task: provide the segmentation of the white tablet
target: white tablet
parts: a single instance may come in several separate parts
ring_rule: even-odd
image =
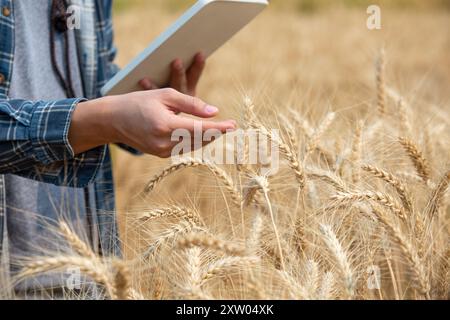
[[[199,0],[170,27],[163,33],[139,55],[109,81],[101,90],[102,95],[111,95],[122,94],[140,90],[138,83],[141,79],[147,77],[160,87],[164,87],[169,83],[171,67],[171,63],[177,58],[181,59],[185,66],[190,66],[197,52],[203,52],[207,58],[261,12],[268,4],[268,0]]]

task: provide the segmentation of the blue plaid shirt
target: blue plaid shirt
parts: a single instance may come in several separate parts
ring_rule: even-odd
[[[108,147],[104,146],[76,156],[68,141],[68,132],[72,113],[77,103],[86,99],[92,99],[100,96],[100,88],[119,70],[113,63],[116,51],[113,45],[113,35],[111,14],[112,8],[112,0],[70,0],[70,4],[78,7],[81,21],[80,28],[76,30],[76,36],[85,98],[45,101],[10,100],[8,95],[14,62],[14,9],[12,0],[0,0],[0,208],[0,253],[6,237],[5,190],[3,174],[14,174],[48,183],[64,186],[83,187],[94,183],[97,211],[95,223],[99,232],[102,252],[106,254],[118,254],[117,228],[114,213],[114,192],[110,157]]]

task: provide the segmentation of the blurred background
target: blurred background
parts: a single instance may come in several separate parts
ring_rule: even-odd
[[[279,0],[271,2],[267,10],[210,58],[198,92],[201,98],[221,108],[221,117],[241,119],[241,108],[242,95],[247,94],[252,96],[261,110],[281,110],[287,107],[295,107],[313,121],[331,109],[341,111],[345,118],[340,120],[351,123],[355,117],[373,111],[375,100],[375,72],[374,63],[381,48],[385,48],[387,65],[387,83],[409,99],[410,105],[419,106],[425,104],[439,110],[450,106],[450,0]],[[116,44],[119,50],[117,63],[123,66],[148,45],[156,36],[167,28],[195,0],[115,0],[114,19],[116,34]],[[118,189],[118,208],[121,213],[141,204],[135,196],[147,181],[169,161],[148,156],[136,158],[114,149],[114,166]],[[191,201],[204,195],[205,177],[192,174],[186,187],[186,176],[166,182],[167,187],[156,192],[160,203],[163,198],[169,201]],[[382,8],[382,30],[368,30],[366,24],[368,16],[366,10],[369,4],[377,4]]]
[[[447,0],[380,0],[376,1],[370,0],[269,0],[273,8],[282,9],[296,10],[302,13],[309,13],[331,8],[336,7],[357,8],[366,7],[372,4],[376,4],[391,8],[404,9],[450,9],[450,2]],[[157,4],[164,7],[164,9],[174,12],[190,6],[195,1],[189,0],[115,0],[115,9],[119,11],[128,8],[135,6],[141,6],[147,3]]]

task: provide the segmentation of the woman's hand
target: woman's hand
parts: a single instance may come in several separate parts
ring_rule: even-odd
[[[236,129],[236,122],[232,120],[218,122],[183,116],[183,113],[202,118],[211,118],[217,115],[219,110],[197,98],[180,93],[173,89],[159,89],[161,90],[142,91],[116,96],[111,96],[80,103],[76,108],[72,116],[69,134],[69,141],[76,155],[99,146],[111,143],[122,143],[132,147],[142,152],[165,158],[170,157],[172,149],[180,141],[171,141],[173,131],[177,129],[185,129],[191,132],[200,128],[204,131],[214,129],[224,132]]]
[[[205,67],[206,59],[202,53],[199,53],[195,56],[194,61],[190,67],[186,69],[183,63],[180,59],[176,59],[172,64],[171,79],[168,86],[180,92],[191,96],[195,96],[196,94],[197,85]],[[143,90],[152,90],[159,89],[151,80],[150,78],[143,78],[139,83]]]

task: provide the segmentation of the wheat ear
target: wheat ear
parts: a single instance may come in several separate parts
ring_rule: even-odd
[[[379,112],[383,117],[386,113],[386,94],[385,71],[385,52],[383,48],[380,52],[379,56],[376,63],[376,75],[377,97],[377,107]]]
[[[448,246],[444,253],[439,262],[436,279],[438,298],[443,299],[450,299],[450,246]]]
[[[354,133],[352,145],[352,149],[350,157],[350,161],[355,165],[353,165],[352,180],[354,184],[358,184],[359,183],[361,178],[360,165],[362,153],[362,137],[363,123],[361,120],[357,125]]]
[[[144,258],[148,258],[156,255],[164,244],[172,243],[173,244],[180,235],[186,234],[190,232],[198,226],[188,221],[183,220],[177,224],[169,228],[159,235],[156,241],[151,244],[144,253],[143,256]]]
[[[330,226],[325,224],[320,224],[320,230],[324,240],[328,248],[335,258],[337,262],[345,287],[348,298],[353,298],[355,291],[355,286],[354,273],[350,261],[349,261],[347,252],[342,246],[336,235]]]
[[[348,192],[349,190],[348,186],[346,184],[340,177],[333,173],[329,171],[320,169],[318,168],[307,168],[307,174],[308,178],[313,179],[317,179],[322,181],[328,184],[336,189],[337,191],[342,192]]]
[[[260,257],[255,257],[249,256],[251,257],[226,257],[222,259],[216,261],[210,264],[206,270],[202,274],[201,278],[202,284],[216,277],[229,270],[234,268],[251,267],[256,264],[260,261]]]
[[[399,142],[403,147],[406,152],[413,163],[418,175],[419,175],[426,184],[430,178],[430,169],[427,161],[423,154],[415,143],[408,139],[404,137],[400,137]]]
[[[325,118],[319,126],[311,137],[309,143],[307,144],[305,157],[308,155],[318,147],[320,139],[321,139],[324,134],[332,124],[336,117],[336,113],[332,112],[331,112],[327,114]]]
[[[97,283],[104,285],[111,299],[117,299],[113,282],[109,270],[102,264],[95,260],[85,257],[63,256],[56,257],[51,257],[37,258],[33,261],[23,266],[21,271],[17,278],[21,279],[48,272],[55,271],[70,267],[77,267],[81,273],[88,276]]]
[[[402,135],[409,137],[412,135],[412,131],[411,123],[409,117],[409,111],[411,110],[411,106],[407,102],[404,97],[400,95],[397,91],[390,87],[386,87],[387,96],[397,103],[398,111],[400,122],[400,132],[402,132]]]
[[[374,201],[379,204],[390,209],[403,221],[407,222],[407,217],[404,211],[404,208],[397,204],[392,197],[386,194],[379,192],[374,192],[369,191],[365,192],[361,192],[339,193],[332,196],[332,199],[342,202],[345,201],[359,201],[370,200]]]
[[[248,206],[253,202],[257,202],[257,200],[256,196],[259,189],[260,189],[258,184],[253,177],[251,179],[247,185],[243,188],[243,204],[244,206]]]
[[[262,215],[260,212],[256,212],[253,221],[252,225],[251,232],[247,240],[247,244],[248,250],[255,253],[256,254],[258,254],[260,247],[261,238],[261,234],[263,229],[263,223],[264,223]]]
[[[217,166],[209,162],[200,159],[186,158],[179,162],[170,166],[166,168],[148,182],[142,194],[145,195],[152,191],[156,186],[159,183],[165,178],[173,173],[183,169],[191,167],[192,168],[201,166],[208,168],[212,174],[222,182],[230,193],[235,204],[240,208],[242,200],[241,195],[234,185],[233,181],[226,172]]]
[[[201,250],[199,247],[193,247],[186,250],[187,258],[187,284],[189,291],[193,292],[197,292],[201,291],[201,256],[200,258]]]
[[[418,252],[414,248],[410,241],[403,235],[403,233],[397,224],[390,219],[382,210],[378,210],[372,206],[373,211],[377,218],[384,226],[388,230],[395,241],[399,246],[406,258],[409,263],[414,274],[414,279],[421,294],[429,299],[430,297],[430,286],[429,281],[424,264],[420,258]]]
[[[292,275],[285,271],[281,270],[277,270],[277,272],[280,276],[281,280],[286,284],[286,288],[288,291],[290,296],[289,299],[305,300],[309,299],[308,293],[306,290]]]
[[[323,277],[321,283],[321,285],[318,292],[318,299],[321,300],[331,300],[332,298],[333,293],[334,281],[335,281],[333,273],[329,272],[326,272]]]
[[[427,215],[431,220],[435,217],[438,212],[450,183],[450,171],[449,171],[444,174],[444,175],[437,186],[433,191],[427,206],[427,211],[428,209]]]
[[[246,248],[236,245],[227,242],[209,235],[205,234],[195,233],[197,234],[190,234],[178,240],[178,247],[182,249],[187,249],[195,247],[201,247],[234,256],[246,256],[247,252]]]
[[[254,110],[255,106],[251,98],[245,95],[244,100],[244,120],[243,129],[247,130],[252,127],[252,125],[256,123],[256,116]],[[244,136],[244,143],[243,147],[242,154],[238,155],[237,156],[239,160],[236,166],[238,172],[250,172],[251,168],[248,163],[249,157],[249,144],[247,140],[247,136]]]
[[[407,136],[411,136],[412,130],[411,125],[408,114],[408,110],[407,105],[404,99],[400,98],[398,101],[398,110],[400,119],[401,127],[401,131]]]
[[[244,125],[245,129],[251,128],[256,122],[255,107],[255,105],[253,101],[249,96],[245,96],[244,99]]]
[[[166,208],[159,208],[147,210],[139,215],[137,219],[141,221],[147,221],[165,217],[173,217],[186,219],[194,224],[200,225],[201,223],[200,217],[197,213],[190,209],[178,206],[173,206]]]
[[[300,186],[300,189],[303,189],[305,186],[305,176],[304,171],[298,159],[298,157],[295,153],[290,147],[289,145],[284,142],[277,136],[276,136],[264,127],[258,124],[253,124],[253,128],[269,138],[272,142],[277,144],[280,152],[287,161],[290,167],[294,172],[296,178]]]
[[[290,113],[292,114],[293,118],[293,119],[300,128],[306,137],[309,141],[312,141],[315,131],[307,120],[300,116],[300,114],[296,111],[292,111],[291,109]],[[317,143],[315,149],[319,154],[323,156],[325,161],[328,166],[333,167],[335,166],[336,162],[336,161],[331,153],[324,149],[319,145],[320,141],[317,141]],[[311,152],[315,150],[310,150]]]
[[[63,221],[59,221],[59,229],[61,233],[76,253],[84,257],[92,259],[99,259],[89,246],[77,236],[73,230],[69,227],[67,223]]]
[[[128,267],[124,261],[117,260],[113,262],[113,266],[115,271],[114,280],[114,284],[115,294],[118,300],[128,300],[132,298],[131,281],[131,276],[130,271]]]
[[[412,202],[406,190],[405,186],[397,177],[390,173],[374,166],[368,165],[363,165],[362,168],[365,171],[370,173],[374,176],[384,181],[390,185],[395,189],[398,194],[401,201],[406,211],[410,214],[412,213]]]
[[[319,266],[317,262],[313,260],[309,259],[305,261],[305,276],[304,285],[303,285],[311,300],[312,299],[317,299],[317,293],[319,285]]]

